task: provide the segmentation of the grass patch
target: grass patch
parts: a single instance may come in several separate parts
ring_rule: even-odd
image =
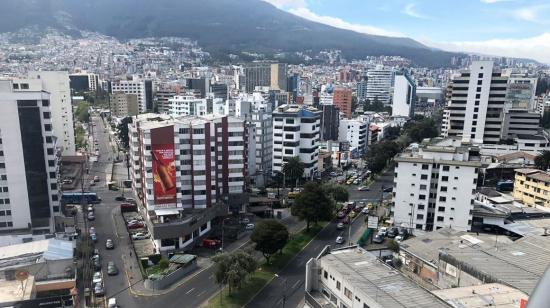
[[[249,279],[242,285],[241,289],[235,290],[229,295],[228,288],[224,288],[221,295],[219,294],[210,299],[206,307],[210,308],[223,307],[242,307],[247,303],[273,278],[276,273],[290,262],[292,258],[296,256],[329,222],[321,222],[310,227],[310,231],[303,230],[292,235],[290,239],[283,249],[281,254],[276,254],[271,257],[271,264],[268,265],[264,260],[257,271],[253,273]]]

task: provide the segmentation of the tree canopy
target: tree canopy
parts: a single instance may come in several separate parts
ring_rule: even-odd
[[[117,135],[124,148],[127,149],[129,146],[129,130],[128,125],[133,122],[132,121],[132,117],[126,117],[121,120],[121,122],[117,127]]]
[[[385,167],[389,160],[395,156],[401,149],[401,145],[396,142],[392,141],[383,140],[383,141],[370,145],[369,147],[367,159],[367,165],[370,171],[374,173],[378,173],[382,171]]]
[[[283,168],[283,169],[286,179],[291,181],[291,183],[296,183],[297,185],[297,180],[301,178],[303,176],[304,170],[304,165],[303,163],[298,156],[294,156],[296,157],[292,157],[285,161]]]
[[[333,218],[335,206],[325,188],[317,183],[312,182],[308,182],[304,187],[303,191],[299,194],[291,208],[291,212],[293,216],[297,216],[301,220],[305,220],[307,224],[307,230],[309,230],[310,224],[311,222],[316,223],[322,220],[329,220]]]
[[[222,253],[212,258],[213,262],[217,265],[215,275],[216,283],[223,285],[228,285],[230,294],[234,288],[240,288],[242,282],[252,273],[257,269],[258,263],[249,252],[238,250],[230,253]]]
[[[535,165],[537,168],[538,169],[546,171],[547,170],[550,168],[550,151],[546,150],[543,150],[535,159]]]
[[[332,197],[334,201],[339,202],[345,202],[349,200],[349,193],[345,187],[341,185],[334,185],[328,184],[324,186],[325,191]]]
[[[84,102],[79,103],[74,113],[74,115],[79,122],[85,123],[89,122],[90,118],[89,109],[89,105],[87,102],[83,101]]]
[[[267,263],[270,264],[270,257],[278,251],[281,251],[286,244],[289,238],[289,233],[287,227],[278,221],[273,219],[264,220],[257,224],[256,227],[251,235],[252,242],[256,243],[255,249],[261,252],[266,259]]]

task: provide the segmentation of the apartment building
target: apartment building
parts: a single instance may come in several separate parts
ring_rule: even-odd
[[[445,227],[449,227],[456,230],[470,231],[472,220],[472,212],[480,164],[479,148],[456,139],[447,139],[435,138],[427,142],[412,145],[402,153],[395,157],[394,192],[392,210],[395,225],[405,227],[412,230],[416,229],[430,231]]]
[[[211,228],[212,220],[219,215],[227,215],[228,211],[239,212],[245,205],[241,200],[232,204],[232,200],[242,195],[244,191],[244,178],[246,174],[247,150],[248,139],[243,120],[233,117],[208,115],[201,117],[192,116],[182,117],[172,117],[167,115],[143,114],[135,118],[129,129],[130,144],[131,170],[134,191],[146,208],[145,216],[156,246],[160,250],[171,250],[184,248],[206,235]]]
[[[339,127],[338,141],[343,142],[348,142],[351,149],[356,149],[357,153],[362,153],[366,150],[368,138],[368,129],[369,123],[363,117],[359,117],[354,119],[344,119],[340,120]]]
[[[99,79],[97,74],[84,72],[69,74],[70,84],[70,88],[76,92],[97,91],[99,86]]]
[[[202,98],[197,98],[191,95],[186,94],[184,95],[177,95],[172,98],[168,99],[168,114],[175,116],[203,116],[207,114],[207,100]]]
[[[513,194],[513,198],[529,206],[538,207],[536,206],[550,207],[550,173],[545,171],[534,169],[515,169],[515,177]]]
[[[153,84],[151,80],[137,79],[132,80],[119,80],[111,82],[111,93],[118,92],[122,92],[128,94],[133,94],[137,95],[138,99],[139,107],[139,112],[142,113],[153,110]]]
[[[367,79],[366,98],[371,102],[377,100],[387,105],[389,105],[391,101],[390,91],[392,86],[394,72],[392,70],[381,67],[377,67],[376,69],[371,69],[367,71]]]
[[[392,103],[392,116],[399,116],[412,117],[414,114],[414,106],[416,102],[416,85],[414,81],[408,74],[404,73],[400,73],[395,75],[394,89]]]
[[[31,230],[35,232],[53,232],[53,219],[55,214],[60,214],[59,199],[59,190],[57,181],[58,167],[58,157],[55,150],[57,139],[54,135],[49,93],[42,91],[17,91],[16,87],[24,90],[30,88],[29,84],[23,83],[15,83],[11,80],[0,80],[0,104],[2,112],[0,114],[0,231],[19,230]]]
[[[333,92],[333,99],[332,97],[333,105],[348,119],[352,119],[352,93],[351,89],[341,88],[336,88]]]
[[[307,178],[313,177],[317,172],[318,165],[320,125],[321,111],[309,106],[287,105],[282,105],[274,110],[273,115],[273,171],[282,172],[285,159],[298,156],[305,167],[303,176]]]
[[[157,89],[154,96],[154,104],[158,113],[162,113],[167,114],[169,113],[170,105],[170,104],[169,100],[173,98],[177,95],[179,94],[179,90],[175,89],[167,88],[160,88],[162,89]]]
[[[268,87],[274,90],[281,90],[286,91],[288,74],[287,73],[288,68],[286,63],[270,63],[266,62],[264,63],[261,62],[257,63],[251,63],[244,67],[245,83],[245,88],[246,92],[251,93],[256,90],[256,87]]]

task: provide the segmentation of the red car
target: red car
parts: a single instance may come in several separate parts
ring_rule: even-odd
[[[130,223],[127,225],[128,229],[136,229],[143,228],[145,227],[145,223],[140,221],[141,222],[134,222]]]
[[[206,239],[204,240],[203,241],[203,247],[211,248],[215,248],[219,246],[221,244],[221,240],[213,239]]]

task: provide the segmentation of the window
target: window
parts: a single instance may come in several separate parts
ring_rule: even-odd
[[[46,124],[44,125],[45,131],[51,131],[52,129],[52,125],[50,124]]]
[[[8,192],[8,187],[2,187],[2,192]]]
[[[50,119],[50,112],[43,112],[43,117],[46,119]]]
[[[448,166],[443,166],[442,170],[445,171],[449,171],[450,167]]]
[[[427,164],[423,164],[422,167],[423,170],[428,170],[429,169],[429,165]]]
[[[426,180],[428,177],[428,175],[424,174],[422,174],[421,177],[422,180]]]
[[[445,212],[445,207],[438,207],[438,211],[441,212]]]
[[[7,175],[1,175],[0,178],[1,180],[6,181],[7,179]]]
[[[29,88],[29,84],[25,83],[21,83],[20,85],[21,89],[26,90],[30,89]]]
[[[346,288],[344,288],[344,294],[347,298],[351,300],[353,296],[353,293],[349,290]]]
[[[439,199],[439,201],[444,202],[446,202],[446,197],[444,196],[440,196]]]
[[[418,204],[418,210],[422,210],[426,207],[425,206],[424,204]]]
[[[338,280],[336,283],[336,288],[339,290],[341,290],[341,284]]]
[[[444,221],[444,217],[440,216],[438,216],[437,219],[438,222],[443,222]]]
[[[478,76],[478,78],[481,78],[479,79],[483,78],[484,74],[483,73],[479,73]],[[481,67],[481,69],[482,69],[482,68]]]
[[[448,180],[448,176],[442,176],[441,180],[444,182],[447,182]]]
[[[328,272],[326,271],[324,271],[324,278],[327,279],[328,279]]]
[[[446,192],[447,191],[447,187],[443,186],[441,186],[440,189],[442,192]]]
[[[426,199],[426,195],[419,195],[419,199],[421,200],[425,200]]]
[[[420,190],[426,190],[427,189],[427,185],[423,184],[420,185]]]
[[[422,214],[417,214],[416,219],[420,220],[424,219],[424,215]]]

